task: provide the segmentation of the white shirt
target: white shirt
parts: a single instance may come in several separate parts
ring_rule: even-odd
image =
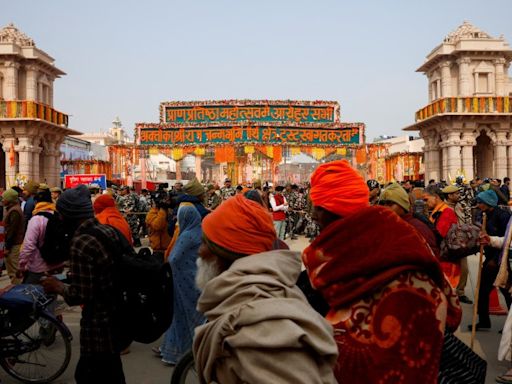
[[[274,195],[275,194],[270,194],[270,196],[269,198],[272,209],[274,212],[281,211],[287,211],[288,209],[288,205],[285,197],[283,195],[284,202],[282,205],[276,206],[276,201]]]

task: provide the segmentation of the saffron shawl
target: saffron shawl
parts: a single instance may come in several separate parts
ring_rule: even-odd
[[[320,291],[331,307],[327,317],[334,327],[339,350],[338,364],[335,368],[335,374],[339,383],[371,383],[386,382],[407,383],[416,382],[420,377],[422,383],[436,383],[445,327],[452,330],[456,329],[460,321],[461,311],[455,294],[445,279],[438,262],[422,237],[408,224],[388,209],[381,207],[368,207],[355,214],[330,224],[303,253],[303,259],[313,286]]]

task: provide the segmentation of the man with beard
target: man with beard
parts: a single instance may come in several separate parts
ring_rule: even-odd
[[[320,234],[303,253],[303,258],[312,286],[319,291],[329,304],[330,310],[326,316],[333,326],[340,354],[335,369],[336,379],[341,383],[416,382],[420,377],[422,383],[433,384],[438,382],[438,373],[445,328],[455,331],[460,321],[461,313],[455,294],[444,278],[438,262],[420,234],[391,210],[377,206],[369,207],[368,188],[361,176],[345,160],[321,164],[311,177],[311,198],[314,205],[314,216],[321,228]],[[429,353],[418,353],[418,344],[421,350]]]
[[[285,250],[272,250],[276,237],[271,217],[261,205],[238,194],[225,202],[203,220],[203,239],[199,250],[198,269],[196,283],[202,291],[197,307],[206,317],[209,322],[197,328],[193,347],[199,379],[201,383],[317,383],[336,383],[332,371],[336,358],[336,349],[330,325],[316,312],[311,308],[296,284],[301,268],[299,253]]]
[[[56,207],[66,227],[73,233],[70,246],[70,284],[68,285],[52,277],[45,278],[42,283],[46,292],[61,294],[69,305],[83,305],[80,327],[80,356],[75,373],[75,379],[77,384],[103,383],[124,384],[125,380],[115,333],[113,314],[114,291],[113,256],[94,233],[102,232],[102,236],[110,238],[117,238],[116,230],[107,225],[101,225],[95,218],[90,194],[86,186],[82,185],[65,191],[58,200]]]

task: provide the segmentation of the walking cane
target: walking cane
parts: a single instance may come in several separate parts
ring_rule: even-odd
[[[480,244],[478,271],[477,283],[475,293],[473,312],[471,342],[470,344],[472,351],[474,346],[474,341],[476,334],[476,325],[478,310],[479,292],[481,281],[482,268],[484,249],[484,245]],[[482,231],[485,235],[486,231],[487,217],[485,211],[483,215]]]

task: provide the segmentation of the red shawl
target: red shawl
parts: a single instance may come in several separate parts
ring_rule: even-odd
[[[444,326],[452,330],[456,329],[462,315],[455,294],[445,279],[437,260],[423,238],[407,223],[389,209],[375,206],[365,208],[354,214],[330,224],[303,253],[303,259],[313,286],[320,291],[329,304],[331,309],[326,318],[333,324],[339,349],[339,357],[335,372],[338,381],[344,383],[376,383],[380,380],[407,383],[420,379],[423,383],[437,383],[437,372],[441,351]]]
[[[420,270],[427,272],[438,286],[443,286],[444,278],[438,262],[422,237],[408,224],[389,209],[374,206],[362,209],[357,213],[333,223],[326,227],[309,247],[304,250],[303,259],[314,287],[321,292],[333,308],[347,304],[392,280],[403,271]]]

